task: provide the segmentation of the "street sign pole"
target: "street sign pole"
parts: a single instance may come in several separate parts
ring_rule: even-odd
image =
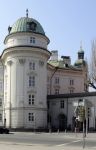
[[[83,120],[83,150],[85,147],[85,124]]]
[[[73,102],[73,106],[75,106],[75,112],[74,110],[75,116],[77,119],[79,121],[83,123],[83,148],[85,148],[85,138],[88,132],[88,119],[90,115],[90,108],[92,107],[92,103],[89,101],[85,99],[80,99],[77,101]],[[85,123],[85,119],[86,121],[86,126]]]
[[[86,137],[88,133],[88,117],[86,117]]]

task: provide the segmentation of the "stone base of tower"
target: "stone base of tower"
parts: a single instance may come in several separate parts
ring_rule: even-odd
[[[47,129],[47,110],[34,109],[26,108],[22,109],[24,108],[19,108],[18,111],[15,107],[13,110],[12,108],[10,112],[10,109],[5,110],[5,114],[7,114],[6,119],[7,117],[6,122],[5,126],[8,128],[13,129],[22,129],[20,130],[24,129],[39,130],[39,129],[44,130],[42,129]]]

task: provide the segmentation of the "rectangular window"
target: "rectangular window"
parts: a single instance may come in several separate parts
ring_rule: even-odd
[[[0,114],[0,121],[2,121],[2,114]]]
[[[72,78],[70,81],[70,85],[74,85],[74,80]]]
[[[64,108],[64,100],[61,100],[60,103],[60,108]]]
[[[29,69],[31,70],[35,70],[35,62],[29,62]]]
[[[30,43],[31,43],[35,44],[35,37],[30,37]]]
[[[74,93],[74,89],[70,89],[70,93]]]
[[[34,87],[35,85],[35,76],[29,76],[29,87]]]
[[[35,97],[33,94],[29,94],[29,105],[34,105]]]
[[[55,94],[58,95],[59,93],[59,89],[55,89]]]
[[[55,84],[59,84],[59,77],[56,77],[55,80]]]
[[[34,113],[29,113],[28,116],[28,120],[30,121],[34,121]]]
[[[27,26],[27,31],[36,31],[36,25],[37,27],[36,23],[32,22],[27,22],[26,28]]]

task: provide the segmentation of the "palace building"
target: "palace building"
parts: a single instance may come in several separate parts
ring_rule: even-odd
[[[73,113],[74,112],[73,107],[69,110],[68,104],[70,107],[71,101],[67,101],[66,95],[71,98],[72,95],[74,95],[74,98],[76,93],[88,93],[87,78],[87,64],[84,58],[84,51],[81,46],[78,52],[78,56],[76,62],[72,66],[70,56],[66,56],[62,55],[61,58],[58,58],[58,51],[56,50],[51,51],[48,49],[48,45],[50,42],[49,38],[47,37],[41,24],[36,20],[28,16],[28,11],[26,11],[26,16],[18,19],[13,25],[8,27],[8,34],[5,38],[4,42],[5,48],[1,55],[0,60],[0,125],[3,125],[9,128],[18,129],[45,129],[49,127],[47,126],[52,126],[56,128],[60,128],[60,122],[58,122],[58,115],[62,114],[67,117],[67,125],[72,125],[72,121]],[[59,108],[59,101],[60,105],[61,111]],[[61,94],[64,97],[60,97]],[[54,96],[54,101],[52,97],[52,96]],[[50,104],[50,109],[48,108]]]

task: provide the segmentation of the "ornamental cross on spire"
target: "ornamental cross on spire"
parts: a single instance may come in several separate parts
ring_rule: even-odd
[[[27,8],[26,10],[26,17],[28,17],[28,12],[29,12]]]

